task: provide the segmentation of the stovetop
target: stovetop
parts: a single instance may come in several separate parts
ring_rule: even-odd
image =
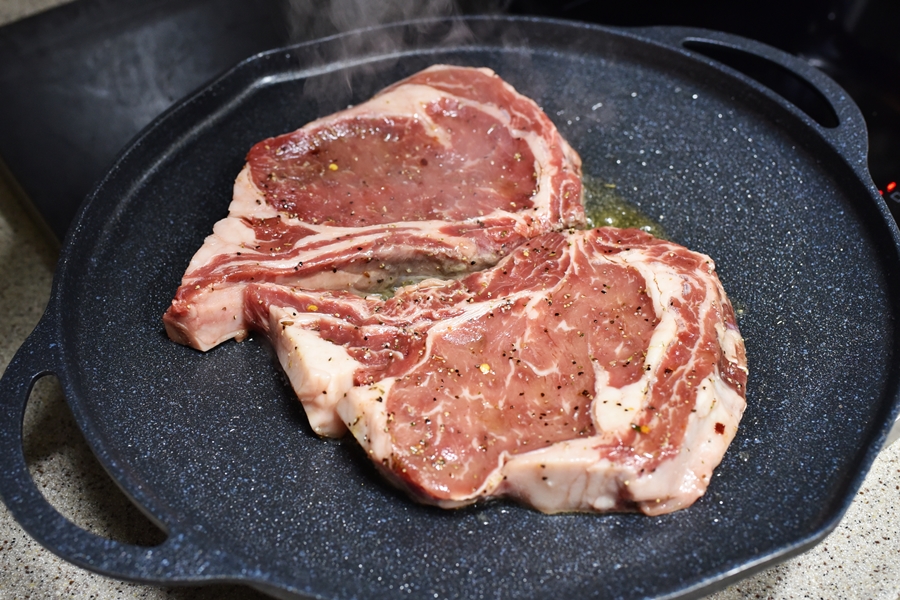
[[[439,14],[422,2],[368,3],[370,13],[337,10],[352,3],[333,0],[328,4],[289,0],[80,0],[0,28],[0,152],[5,170],[20,186],[36,214],[58,240],[63,237],[81,201],[131,138],[165,109],[243,59],[264,50],[378,22]],[[891,25],[900,22],[900,3],[890,0],[768,0],[721,2],[716,0],[604,2],[597,0],[493,0],[489,2],[462,0],[452,10],[465,14],[489,12],[546,16],[619,26],[686,25],[726,31],[762,41],[808,60],[842,85],[861,108],[870,132],[869,172],[900,221],[900,54]]]

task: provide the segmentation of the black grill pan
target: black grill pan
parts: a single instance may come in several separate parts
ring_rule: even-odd
[[[346,598],[694,598],[811,547],[839,523],[900,409],[897,361],[898,233],[866,170],[866,133],[861,114],[838,86],[803,62],[758,43],[708,31],[668,28],[626,30],[534,19],[476,18],[452,23],[420,22],[367,30],[256,56],[163,115],[139,135],[86,200],[65,241],[47,311],[0,381],[0,492],[10,511],[36,539],[72,563],[119,578],[165,584],[235,581],[281,597]],[[671,239],[712,256],[737,310],[750,361],[749,404],[740,430],[704,497],[688,510],[654,518],[631,514],[547,516],[501,501],[450,512],[414,504],[381,481],[352,440],[317,440],[263,343],[226,343],[205,355],[167,341],[160,321],[191,255],[228,207],[232,183],[251,144],[363,99],[389,83],[437,62],[491,67],[523,93],[537,100],[584,159],[585,173],[615,185],[619,194],[662,225]],[[95,454],[121,488],[169,534],[165,542],[154,548],[131,546],[93,536],[68,522],[45,501],[28,474],[22,451],[22,421],[27,395],[37,377],[56,373],[78,424]],[[792,74],[828,107],[824,126],[758,82],[705,56],[712,50],[749,58]]]

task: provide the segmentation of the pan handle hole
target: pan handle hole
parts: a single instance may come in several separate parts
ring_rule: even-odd
[[[64,399],[62,390],[56,377],[48,374],[36,381],[26,405],[23,426],[23,451],[31,477],[48,502],[70,522],[96,535],[127,544],[149,547],[158,546],[166,540],[167,534],[142,513],[111,479],[92,453]],[[146,594],[154,596],[159,593],[171,598],[174,593],[157,585],[126,583],[98,576],[78,584],[99,592],[99,597],[121,597],[124,584],[136,595]],[[218,584],[204,586],[202,597],[249,600],[264,600],[271,598],[243,585]],[[47,575],[53,575],[53,563],[39,563],[30,576],[36,582],[35,597],[58,597],[62,582]],[[192,599],[197,588],[182,588]],[[72,572],[63,565],[61,573]],[[0,559],[0,565],[10,563]],[[13,553],[10,558],[20,559]]]
[[[739,49],[699,40],[686,40],[681,44],[687,49],[706,56],[738,71],[777,93],[800,109],[821,126],[828,128],[836,128],[839,124],[837,114],[829,101],[816,87],[787,68],[765,58]]]
[[[36,382],[27,403],[23,428],[23,448],[27,465],[35,484],[50,504],[72,523],[96,535],[124,543],[145,546],[157,546],[166,540],[166,534],[147,518],[125,495],[111,479],[90,450],[65,401],[58,380],[53,376],[44,376]]]

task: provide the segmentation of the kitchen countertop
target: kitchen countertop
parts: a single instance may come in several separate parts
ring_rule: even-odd
[[[900,442],[881,452],[841,524],[821,544],[804,554],[740,582],[708,598],[712,600],[820,598],[900,600]],[[24,447],[31,472],[42,492],[61,513],[80,526],[99,535],[131,543],[154,544],[164,537],[118,490],[93,457],[72,418],[58,386],[50,377],[41,380],[32,394],[26,415]],[[0,600],[15,598],[236,598],[267,598],[250,588],[234,585],[174,588],[132,584],[93,574],[59,559],[31,539],[0,504]],[[0,315],[0,370],[4,370],[17,349],[36,324],[48,300],[57,253],[55,245],[31,218],[15,185],[0,178]],[[58,0],[0,0],[0,25],[62,3]]]

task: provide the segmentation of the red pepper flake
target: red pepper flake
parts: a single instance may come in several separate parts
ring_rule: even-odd
[[[715,425],[715,430],[717,434],[724,434],[725,430],[725,425],[722,423],[717,422]]]

